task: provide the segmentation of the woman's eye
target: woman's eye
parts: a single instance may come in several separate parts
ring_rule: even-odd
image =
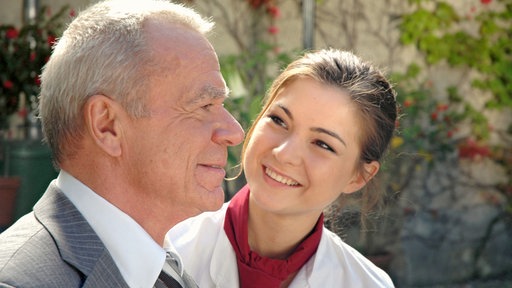
[[[323,149],[327,150],[331,152],[336,153],[336,151],[335,150],[330,147],[332,146],[330,146],[324,142],[319,140],[315,140],[317,141],[314,141],[314,144],[322,148]]]
[[[286,125],[283,120],[279,117],[274,115],[270,115],[269,118],[276,124],[285,128],[286,128]]]

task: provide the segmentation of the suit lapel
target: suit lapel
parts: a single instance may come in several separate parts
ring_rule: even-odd
[[[116,287],[128,287],[108,251],[102,242],[89,224],[68,198],[57,188],[54,182],[52,182],[46,192],[34,207],[34,213],[37,219],[49,232],[52,236],[60,252],[62,259],[79,270],[85,277],[85,283],[91,283],[90,287],[117,284]]]
[[[84,283],[83,288],[110,287],[130,288],[129,287],[121,275],[107,250],[98,258],[98,261]]]

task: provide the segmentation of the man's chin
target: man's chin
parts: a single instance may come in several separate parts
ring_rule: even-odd
[[[220,209],[224,203],[225,197],[224,191],[222,186],[218,186],[213,189],[205,189],[203,186],[203,193],[207,194],[202,196],[204,202],[202,206],[201,212],[215,211]]]

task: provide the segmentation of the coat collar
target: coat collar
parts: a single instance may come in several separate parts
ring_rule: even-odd
[[[211,278],[217,287],[228,287],[239,288],[239,279],[238,270],[236,267],[236,256],[234,251],[229,240],[222,229],[218,235],[217,240],[213,250],[212,259],[211,263],[217,265],[210,265],[210,274]],[[224,263],[227,259],[234,260],[234,270],[232,265],[221,265],[221,263]]]
[[[326,236],[326,228],[322,227],[322,236],[317,251],[299,271],[292,282],[289,288],[308,287],[318,287],[319,284],[326,284],[326,281],[333,280],[332,270],[324,267],[336,267],[340,263],[332,256],[336,253]],[[214,247],[210,269],[210,275],[216,287],[230,287],[239,288],[239,281],[236,266],[236,255],[225,233],[222,231],[218,235]],[[342,281],[335,276],[335,280],[332,284],[335,286]]]
[[[68,198],[58,189],[54,181],[50,185],[45,193],[34,207],[34,213],[39,222],[46,228],[53,238],[61,255],[62,259],[78,269],[87,278],[85,284],[91,283],[91,287],[99,284],[118,285],[115,287],[128,287],[108,251],[89,224]]]

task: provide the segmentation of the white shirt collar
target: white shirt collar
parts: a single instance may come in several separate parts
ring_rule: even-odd
[[[125,280],[130,287],[139,287],[141,288],[152,287],[161,271],[165,258],[165,250],[151,238],[149,234],[132,218],[103,198],[65,171],[61,170],[57,179],[57,185],[77,208],[88,222],[107,248]],[[180,267],[182,267],[181,260],[175,250],[171,243],[164,244],[178,261]]]
[[[176,249],[167,237],[165,237],[164,242],[164,249],[177,261],[178,267],[179,272],[180,276],[183,276],[184,270],[182,259],[180,255]]]

